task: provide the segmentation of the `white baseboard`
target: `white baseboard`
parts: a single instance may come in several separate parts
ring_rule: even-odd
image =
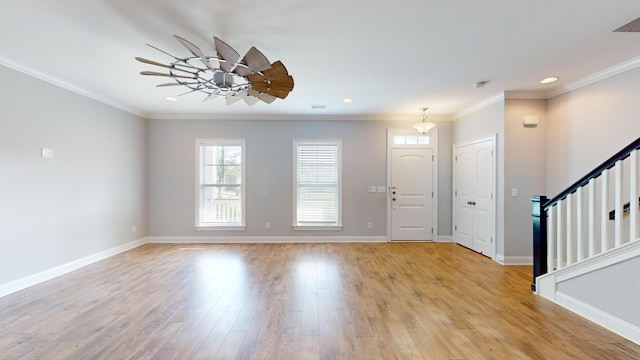
[[[0,297],[2,297],[57,277],[68,273],[83,267],[102,260],[145,244],[145,239],[143,238],[106,250],[81,258],[65,264],[30,275],[4,284],[0,284]]]
[[[446,236],[444,235],[442,236],[438,236],[436,241],[439,242],[453,242],[453,239],[451,235]]]
[[[379,242],[387,242],[387,236],[153,236],[145,238],[146,243],[174,243],[178,244],[193,243],[271,243],[345,243],[366,242],[370,243]]]
[[[640,328],[601,310],[574,298],[561,292],[556,292],[556,303],[575,313],[580,315],[601,326],[635,343],[640,345]]]

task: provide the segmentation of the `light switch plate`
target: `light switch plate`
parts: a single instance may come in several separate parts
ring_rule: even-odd
[[[372,193],[376,192],[376,186],[368,186],[368,192]]]
[[[386,191],[386,186],[377,186],[377,192],[381,193],[385,193]]]

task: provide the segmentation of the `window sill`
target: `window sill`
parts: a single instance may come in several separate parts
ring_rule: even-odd
[[[293,230],[300,231],[300,230],[305,231],[307,230],[312,231],[321,231],[325,230],[330,231],[337,231],[342,230],[342,225],[293,225]]]
[[[242,231],[246,230],[246,226],[242,225],[221,226],[207,225],[196,225],[195,228],[196,231],[230,231],[228,230],[235,231]]]

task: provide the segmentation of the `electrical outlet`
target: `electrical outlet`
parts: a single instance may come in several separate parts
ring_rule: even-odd
[[[373,226],[372,222],[368,222],[367,224],[367,228],[370,229],[372,229]]]
[[[132,231],[132,233],[136,233],[137,232],[137,228],[136,225],[133,225],[131,229]]]
[[[269,222],[265,222],[265,229],[270,229],[270,223]]]

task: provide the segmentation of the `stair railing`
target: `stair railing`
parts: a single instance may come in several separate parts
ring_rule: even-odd
[[[638,217],[640,197],[638,181],[640,177],[638,160],[640,151],[640,137],[549,201],[545,196],[532,196],[533,212],[533,222],[534,270],[532,288],[535,292],[535,282],[537,277],[546,273],[557,270],[619,247],[629,242],[638,241],[640,221]]]

